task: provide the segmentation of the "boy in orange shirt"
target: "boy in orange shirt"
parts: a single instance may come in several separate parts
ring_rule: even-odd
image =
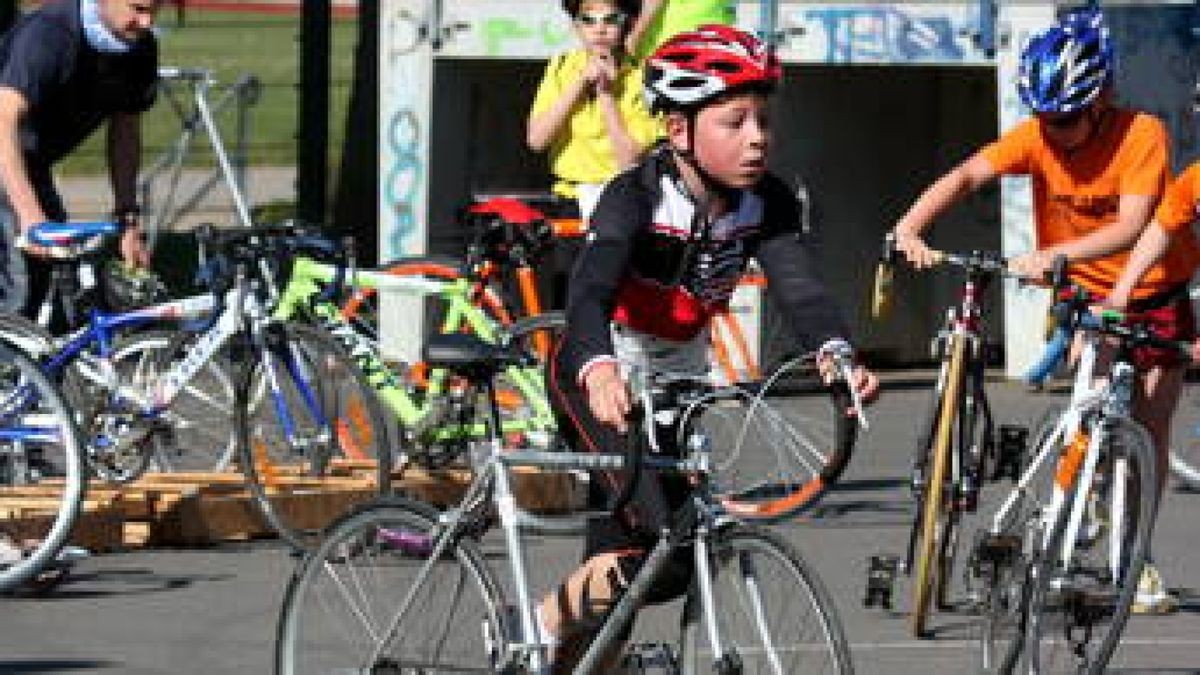
[[[1131,248],[1145,228],[1169,177],[1167,132],[1162,122],[1152,115],[1112,105],[1113,58],[1111,40],[1099,9],[1087,8],[1066,13],[1055,25],[1032,37],[1021,55],[1018,92],[1034,114],[932,184],[897,223],[894,230],[897,246],[916,268],[933,264],[933,255],[920,236],[933,220],[958,200],[1001,175],[1030,175],[1033,184],[1036,250],[1013,259],[1013,270],[1035,278],[1045,275],[1057,255],[1069,258],[1071,278],[1102,298],[1108,296],[1116,284]],[[1194,242],[1172,248],[1129,293],[1139,311],[1154,310],[1156,329],[1163,337],[1184,338],[1192,336],[1193,321],[1185,290],[1199,255]],[[1170,419],[1181,389],[1183,369],[1174,355],[1149,349],[1138,355],[1142,386],[1135,400],[1135,417],[1149,429],[1159,453],[1159,467],[1165,471]],[[1170,602],[1156,569],[1148,564],[1138,594],[1145,611],[1170,611]]]

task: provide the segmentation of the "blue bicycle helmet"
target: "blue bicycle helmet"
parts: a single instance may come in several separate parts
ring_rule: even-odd
[[[1099,9],[1090,7],[1069,12],[1057,24],[1034,35],[1027,44],[1020,58],[1018,86],[1020,97],[1029,108],[1037,113],[1071,113],[1092,103],[1112,78],[1114,55],[1109,31]]]

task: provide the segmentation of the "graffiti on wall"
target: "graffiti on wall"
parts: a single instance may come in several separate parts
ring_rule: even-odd
[[[379,257],[385,260],[423,251],[424,234],[420,226],[420,211],[424,193],[425,167],[421,146],[424,138],[420,110],[424,107],[422,82],[428,78],[420,51],[428,52],[427,42],[423,41],[420,18],[407,11],[401,2],[385,3],[386,11],[382,18],[383,31],[381,42],[388,77],[381,79],[382,88],[380,128],[381,194]]]
[[[801,60],[839,63],[864,62],[958,62],[983,59],[973,46],[970,36],[977,30],[978,23],[966,5],[945,8],[925,7],[906,9],[890,4],[857,6],[833,6],[813,8],[781,8],[781,26],[790,33],[799,35],[785,46],[792,56]]]
[[[491,17],[475,23],[474,29],[479,34],[475,37],[482,44],[482,54],[486,56],[495,56],[536,52],[551,52],[563,49],[571,42],[572,35],[569,25],[561,18],[506,16],[504,17]]]
[[[391,228],[384,242],[386,259],[395,258],[415,250],[411,239],[419,233],[414,204],[423,176],[423,168],[418,152],[420,133],[418,117],[410,106],[396,110],[388,123],[387,141],[392,159],[384,184],[384,197],[392,212]]]

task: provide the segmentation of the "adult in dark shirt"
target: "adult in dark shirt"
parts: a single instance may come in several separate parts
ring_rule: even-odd
[[[119,245],[124,261],[144,268],[150,262],[139,222],[135,187],[141,147],[140,115],[154,103],[157,73],[157,45],[152,29],[160,0],[48,0],[40,8],[22,17],[0,40],[0,208],[0,311],[21,311],[32,318],[48,281],[48,267],[38,246],[26,246],[24,254],[17,250],[14,240],[38,223],[68,219],[51,174],[52,167],[108,121],[107,155],[114,200],[114,217],[125,228]]]

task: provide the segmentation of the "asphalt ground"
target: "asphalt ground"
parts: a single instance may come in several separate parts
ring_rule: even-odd
[[[278,544],[263,542],[193,550],[154,550],[99,556],[79,564],[71,580],[48,597],[3,599],[0,603],[0,673],[269,673],[278,606],[296,561]],[[917,640],[908,635],[909,584],[902,576],[897,585],[892,611],[863,607],[867,559],[872,554],[902,554],[913,510],[906,484],[909,460],[930,383],[927,373],[889,374],[883,398],[870,410],[871,429],[861,440],[854,459],[839,486],[811,514],[778,527],[816,568],[834,597],[850,640],[857,672],[894,674],[965,673],[976,671],[977,616],[965,610],[932,615],[933,638]],[[1159,617],[1137,616],[1131,620],[1111,672],[1138,673],[1200,673],[1200,552],[1194,542],[1200,537],[1200,494],[1182,491],[1171,485],[1161,512],[1155,539],[1155,556],[1166,581],[1182,598],[1178,613]],[[1030,423],[1062,393],[1035,394],[1014,383],[993,382],[988,387],[998,423]],[[534,588],[544,591],[578,560],[580,543],[573,540],[538,539],[528,542]],[[1176,420],[1176,433],[1196,423],[1194,417]]]

